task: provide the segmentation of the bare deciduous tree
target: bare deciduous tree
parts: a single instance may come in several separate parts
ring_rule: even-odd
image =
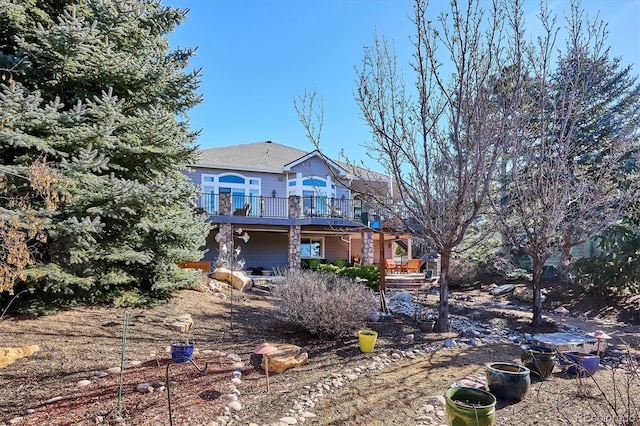
[[[497,86],[501,80],[520,85],[517,44],[503,45],[505,39],[518,40],[521,36],[519,8],[517,2],[509,8],[498,1],[493,2],[491,10],[484,11],[476,1],[460,2],[452,0],[450,13],[441,13],[435,23],[427,19],[427,2],[417,0],[414,7],[416,33],[412,40],[414,51],[410,69],[415,73],[415,91],[408,89],[397,67],[395,54],[386,41],[376,38],[373,46],[366,48],[359,76],[356,98],[366,121],[372,129],[373,140],[366,145],[371,156],[379,161],[389,172],[397,186],[402,208],[406,230],[439,252],[441,257],[440,296],[438,330],[446,331],[448,324],[448,275],[451,258],[470,225],[476,221],[487,197],[497,161],[509,134],[509,119],[517,108],[519,90],[503,91]],[[399,212],[388,209],[390,217]]]
[[[389,218],[441,254],[439,332],[448,326],[448,275],[451,256],[460,249],[469,227],[479,221],[490,192],[498,226],[507,243],[534,258],[534,325],[541,325],[540,275],[545,261],[553,254],[569,248],[605,229],[637,192],[637,180],[630,178],[633,150],[637,149],[638,87],[628,68],[619,71],[617,61],[611,62],[604,47],[605,29],[598,20],[586,24],[577,2],[572,3],[567,28],[567,46],[563,52],[556,52],[557,24],[543,3],[539,16],[544,32],[535,42],[525,42],[522,0],[495,0],[490,11],[484,11],[475,0],[452,1],[450,13],[441,13],[435,23],[427,19],[427,1],[416,0],[414,50],[411,68],[415,76],[415,88],[408,88],[398,68],[395,52],[384,39],[375,38],[373,46],[366,48],[358,80],[356,99],[372,132],[372,141],[365,144],[369,156],[380,163],[391,176],[401,201],[390,208],[387,200],[377,199]],[[319,139],[308,112],[305,124],[311,139]]]
[[[523,108],[513,117],[514,133],[505,151],[503,184],[494,201],[501,229],[510,244],[533,259],[533,326],[540,326],[542,322],[541,276],[545,262],[552,256],[562,252],[566,255],[572,247],[596,235],[612,223],[629,201],[637,197],[637,179],[630,179],[633,152],[637,149],[639,112],[637,78],[629,76],[629,69],[619,70],[617,60],[611,61],[605,48],[606,26],[600,21],[587,21],[579,8],[579,3],[573,2],[567,19],[566,47],[558,53],[556,47],[557,23],[546,8],[542,7],[540,17],[546,32],[535,42],[528,45],[523,58],[528,80]]]

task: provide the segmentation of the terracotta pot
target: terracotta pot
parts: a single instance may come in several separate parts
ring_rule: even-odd
[[[431,320],[429,321],[419,321],[417,322],[417,326],[419,330],[426,333],[430,333],[434,331],[435,326],[436,322],[435,320]]]

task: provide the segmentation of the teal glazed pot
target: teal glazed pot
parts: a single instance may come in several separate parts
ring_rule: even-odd
[[[518,401],[522,400],[529,390],[530,386],[530,371],[527,367],[517,364],[502,362],[494,362],[486,365],[486,372],[487,382],[491,393],[500,399],[514,401]]]
[[[555,366],[556,357],[554,349],[545,346],[527,345],[521,345],[522,352],[521,359],[525,367],[529,368],[531,372],[539,376],[543,379],[547,379],[552,373]]]

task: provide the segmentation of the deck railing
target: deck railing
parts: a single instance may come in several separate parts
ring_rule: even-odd
[[[296,218],[329,218],[354,220],[373,227],[388,226],[392,224],[398,225],[408,221],[411,216],[400,203],[389,202],[386,206],[374,209],[366,205],[363,200],[340,198],[330,198],[313,196],[301,197],[285,197],[251,196],[227,194],[212,194],[202,193],[199,199],[195,200],[196,207],[212,215],[228,215],[254,217],[291,219]],[[386,219],[392,219],[385,222]]]
[[[225,195],[230,198],[230,208],[225,209],[221,202],[220,194],[212,194],[202,193],[199,199],[195,200],[196,207],[203,210],[212,215],[231,215],[276,218],[311,217],[360,219],[362,212],[362,201],[351,199],[318,197],[314,196],[301,197],[294,203],[287,197],[250,196],[240,195]]]

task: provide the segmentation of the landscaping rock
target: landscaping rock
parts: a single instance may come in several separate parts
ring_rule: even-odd
[[[504,284],[506,285],[501,285],[494,288],[490,291],[491,294],[495,296],[507,294],[513,292],[515,289],[515,285],[511,284]]]
[[[308,352],[302,352],[302,349],[298,346],[290,344],[277,345],[277,351],[269,354],[268,366],[271,373],[280,373],[288,369],[297,367],[308,362]],[[263,369],[265,368],[264,358],[261,364],[260,364]]]
[[[13,363],[18,359],[31,356],[36,352],[40,350],[39,345],[29,345],[31,346],[26,346],[14,348],[0,348],[0,368],[4,367]]]
[[[252,285],[252,279],[246,275],[243,271],[232,271],[226,268],[218,268],[213,272],[212,276],[214,279],[228,283],[232,285],[234,289],[241,291],[245,291],[250,289]]]
[[[233,401],[229,403],[228,406],[231,411],[240,411],[242,408],[242,406],[240,402],[236,401]]]
[[[173,328],[182,333],[189,331],[193,325],[193,320],[190,314],[179,315],[181,316],[167,318],[163,321],[168,327]]]

